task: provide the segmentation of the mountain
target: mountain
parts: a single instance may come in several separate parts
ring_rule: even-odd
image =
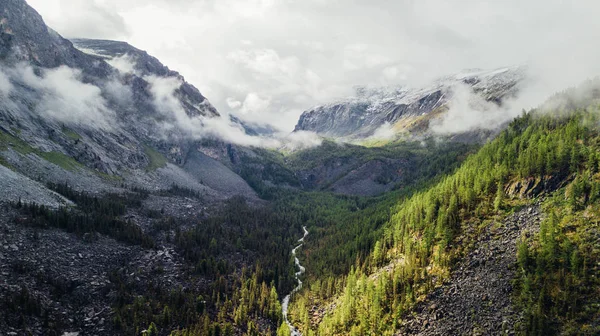
[[[124,186],[154,190],[158,189],[167,190],[176,184],[206,194],[209,199],[222,199],[238,194],[255,197],[255,193],[243,179],[218,162],[198,151],[198,134],[194,134],[206,118],[219,119],[220,115],[205,97],[178,73],[169,69],[152,56],[123,42],[92,40],[67,40],[46,26],[40,15],[23,1],[11,0],[0,3],[2,18],[0,29],[0,60],[4,102],[0,107],[0,142],[3,178],[0,184],[4,190],[12,190],[15,194],[3,193],[0,197],[7,200],[19,199],[55,205],[64,201],[44,186],[46,182],[59,183],[68,182],[78,189],[97,193],[116,192]],[[225,176],[216,184],[209,177],[216,174]],[[188,126],[195,123],[199,125],[195,129]],[[16,188],[24,184],[27,188]]]
[[[324,137],[341,138],[350,140],[365,139],[373,136],[384,126],[391,127],[396,132],[427,133],[429,121],[438,117],[452,100],[457,86],[462,85],[469,87],[473,94],[478,96],[489,102],[500,105],[503,100],[514,96],[518,93],[519,85],[525,78],[525,69],[521,67],[495,69],[491,71],[474,70],[443,78],[426,87],[420,88],[395,87],[377,88],[360,87],[356,89],[356,96],[326,105],[318,106],[304,112],[300,117],[295,129],[297,131],[312,131]]]
[[[13,64],[24,61],[33,65],[48,68],[53,68],[63,65],[84,70],[90,75],[101,76],[108,76],[112,70],[105,62],[97,62],[72,47],[71,43],[46,26],[41,16],[23,0],[7,0],[2,2],[2,20],[0,24],[0,55],[4,63]]]
[[[475,71],[444,78],[426,89],[360,89],[355,98],[304,116],[302,122],[337,141],[324,139],[320,146],[298,150],[271,149],[237,145],[220,137],[215,127],[233,127],[240,138],[251,134],[265,141],[274,130],[219,114],[202,93],[155,58],[125,42],[82,39],[66,40],[46,26],[40,16],[22,0],[0,1],[0,335],[131,335],[164,336],[229,335],[596,335],[600,333],[600,80],[593,80],[556,94],[545,103],[496,129],[431,137],[429,124],[444,114],[463,92],[488,106],[498,106],[517,93],[525,71],[521,68]],[[371,136],[381,129],[414,134],[378,143]]]
[[[310,239],[303,245],[300,257],[308,275],[303,288],[290,305],[288,319],[302,334],[329,335],[373,334],[378,335],[594,335],[600,332],[599,288],[600,230],[598,223],[600,187],[598,160],[600,82],[596,80],[558,94],[540,108],[529,111],[513,121],[500,134],[462,162],[457,170],[408,194],[391,194],[371,204],[356,202],[341,203],[324,197],[314,200],[315,224],[312,229],[320,239]]]
[[[79,39],[71,40],[75,48],[91,56],[104,60],[119,71],[141,79],[148,76],[175,78],[181,81],[181,86],[179,86],[176,93],[176,97],[182,104],[185,109],[187,114],[191,116],[205,116],[216,117],[220,114],[195,87],[187,82],[178,72],[171,70],[162,64],[159,60],[145,52],[134,47],[125,42],[101,40]],[[135,99],[135,105],[139,104],[141,100]]]
[[[279,132],[278,130],[271,126],[266,124],[251,123],[243,121],[238,117],[234,115],[230,115],[231,122],[242,127],[247,135],[254,136],[271,136]]]

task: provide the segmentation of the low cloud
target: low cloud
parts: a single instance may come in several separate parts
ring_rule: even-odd
[[[377,129],[367,140],[390,140],[396,138],[398,134],[397,132],[389,122],[385,122],[382,126]]]
[[[116,57],[107,61],[112,67],[116,69],[122,74],[137,74],[135,67],[136,63],[132,56],[126,54],[119,57]]]
[[[13,87],[11,82],[10,81],[8,76],[1,70],[0,71],[0,95],[4,96],[8,96],[12,90]]]
[[[448,110],[441,118],[433,120],[430,125],[430,130],[438,134],[452,134],[461,133],[478,129],[494,129],[503,123],[512,119],[520,113],[520,110],[511,108],[512,102],[507,102],[506,105],[500,106],[496,104],[485,100],[481,95],[474,93],[471,87],[465,84],[456,84],[452,89],[452,96],[448,106]]]
[[[595,77],[594,79],[590,79],[575,87],[569,88],[554,95],[544,102],[538,109],[543,113],[559,113],[564,110],[568,110],[586,108],[592,105],[598,105],[600,102],[600,77]]]
[[[317,146],[321,145],[321,139],[315,134],[311,132],[304,132],[288,134],[282,133],[266,136],[251,136],[246,133],[242,126],[231,121],[227,114],[217,117],[189,116],[184,109],[176,95],[177,90],[181,87],[182,83],[180,79],[175,77],[165,77],[149,76],[144,78],[149,82],[154,104],[157,110],[163,115],[164,119],[159,126],[167,137],[177,130],[182,132],[188,137],[193,139],[212,138],[217,138],[230,143],[247,146],[271,148],[285,148],[293,150]]]
[[[500,105],[487,100],[480,94],[475,93],[471,87],[465,84],[458,84],[452,87],[450,101],[448,105],[448,111],[439,118],[431,121],[429,129],[435,133],[443,135],[461,133],[478,129],[489,130],[497,129],[520,115],[522,111],[536,108],[547,113],[552,113],[565,108],[584,108],[600,96],[600,82],[598,78],[579,81],[579,77],[569,77],[565,75],[564,80],[559,83],[552,80],[551,76],[540,73],[538,68],[526,70],[527,75],[523,81],[518,84],[519,88],[514,96],[505,97]],[[562,70],[557,70],[558,74]]]
[[[0,95],[7,95],[12,91],[12,82],[22,84],[34,90],[38,98],[33,111],[40,116],[63,124],[114,132],[118,130],[118,119],[114,110],[131,108],[133,97],[132,88],[123,82],[121,76],[115,75],[98,86],[82,82],[82,71],[64,66],[53,69],[35,69],[29,65],[21,64],[16,67],[0,71]],[[304,132],[297,134],[278,133],[266,136],[249,136],[241,125],[232,121],[226,113],[219,117],[190,116],[182,105],[178,92],[183,83],[181,78],[172,77],[146,76],[142,78],[148,82],[153,104],[160,117],[156,119],[157,126],[163,137],[168,138],[172,136],[191,139],[216,138],[230,143],[247,146],[274,148],[286,147],[293,150],[321,145],[321,139],[313,133]],[[259,97],[250,97],[239,105],[250,113],[269,103]],[[123,58],[116,64],[128,66],[120,70],[121,74],[130,72],[129,59]],[[194,108],[201,110],[209,108],[209,103],[206,101]]]
[[[133,103],[133,94],[130,86],[123,84],[119,78],[113,78],[104,84],[103,91],[106,96],[109,100],[115,101],[120,107],[124,107],[128,106]]]
[[[95,85],[83,83],[80,79],[81,71],[64,66],[53,69],[43,70],[41,76],[36,75],[32,67],[27,65],[20,65],[12,70],[17,80],[38,91],[41,96],[41,100],[35,108],[36,113],[62,123],[100,129],[109,130],[113,129],[112,125],[115,119],[115,113],[107,107],[107,101],[103,98],[101,89]]]
[[[303,131],[299,131],[287,135],[282,137],[283,147],[287,149],[292,151],[306,149],[320,146],[322,143],[322,139],[313,132]]]

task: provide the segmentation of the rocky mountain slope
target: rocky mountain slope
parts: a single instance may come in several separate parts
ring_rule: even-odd
[[[525,70],[521,66],[490,71],[475,70],[440,79],[429,86],[421,88],[393,87],[375,89],[364,87],[357,88],[355,96],[341,101],[312,108],[302,114],[295,128],[296,131],[304,130],[313,131],[325,137],[344,138],[349,140],[364,139],[376,135],[377,131],[385,126],[399,132],[403,131],[421,133],[427,130],[429,121],[439,115],[453,98],[457,85],[466,85],[475,94],[490,102],[500,104],[502,100],[517,94],[519,83],[525,79]]]
[[[202,182],[205,175],[196,170],[199,144],[196,129],[201,129],[205,118],[220,118],[219,113],[201,93],[178,73],[169,69],[152,56],[123,42],[90,40],[68,41],[46,26],[39,14],[22,0],[11,0],[0,3],[0,129],[0,163],[11,170],[1,169],[0,189],[15,191],[1,194],[0,198],[14,200],[20,197],[27,201],[54,204],[48,197],[61,201],[43,186],[47,182],[61,183],[67,181],[77,189],[100,193],[115,191],[126,185],[150,190],[169,189],[173,185],[179,185],[205,194],[210,199],[223,199],[236,194],[255,197],[254,191],[236,174],[231,172],[226,183],[220,183],[217,189]],[[215,169],[211,175],[228,169],[209,157],[204,160],[213,162],[202,169]],[[15,188],[18,184],[26,187]]]

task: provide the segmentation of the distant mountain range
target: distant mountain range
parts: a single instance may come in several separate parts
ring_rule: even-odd
[[[296,131],[312,131],[324,137],[341,138],[348,140],[364,139],[376,135],[377,131],[386,125],[397,133],[423,134],[429,131],[429,122],[444,112],[454,96],[454,91],[457,85],[467,86],[474,94],[489,102],[500,105],[504,100],[515,96],[519,91],[519,85],[526,77],[524,67],[512,67],[488,71],[474,70],[442,78],[428,86],[421,88],[393,87],[376,88],[360,87],[356,89],[356,95],[340,101],[312,108],[302,114],[295,128]]]

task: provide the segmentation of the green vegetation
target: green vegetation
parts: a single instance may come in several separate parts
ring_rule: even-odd
[[[389,222],[392,210],[398,201],[410,196],[417,191],[435,184],[441,176],[453,172],[458,166],[464,156],[472,147],[458,144],[450,145],[437,145],[430,143],[426,146],[410,144],[403,145],[418,151],[418,155],[410,151],[414,164],[420,168],[410,172],[405,172],[407,176],[406,181],[396,190],[380,197],[364,197],[337,195],[322,192],[296,193],[289,195],[279,194],[276,202],[277,207],[306,213],[305,222],[311,229],[311,238],[307,243],[308,248],[303,262],[310,276],[336,277],[347,274],[356,260],[366,260],[378,239],[382,236],[384,225]]]
[[[7,150],[9,147],[19,153],[24,155],[35,152],[35,149],[30,146],[25,142],[20,139],[9,134],[1,130],[0,131],[0,150]]]
[[[153,323],[161,334],[175,330],[173,335],[232,335],[241,333],[251,335],[275,335],[282,321],[281,308],[277,294],[290,291],[294,285],[293,261],[290,257],[291,246],[301,233],[302,215],[288,211],[278,211],[270,206],[258,208],[248,206],[242,198],[234,198],[227,202],[224,208],[210,217],[198,221],[193,228],[184,231],[180,229],[186,223],[176,218],[160,217],[155,220],[149,234],[156,235],[163,232],[175,234],[167,240],[174,244],[179,255],[184,257],[189,268],[189,275],[193,280],[208,284],[206,288],[191,290],[153,286],[141,288],[129,282],[126,274],[115,272],[111,275],[111,282],[117,284],[120,291],[114,306],[116,326],[126,334],[137,334]],[[238,268],[240,257],[250,268]]]
[[[271,151],[256,150],[256,157],[227,149],[233,166],[263,198],[273,201],[259,208],[235,197],[209,216],[183,220],[167,217],[157,209],[143,209],[150,223],[146,230],[123,218],[127,211],[140,211],[147,192],[138,189],[129,194],[95,198],[60,184],[49,186],[78,205],[54,210],[33,204],[16,204],[25,218],[17,219],[27,226],[60,228],[87,237],[99,232],[127,243],[152,249],[160,238],[169,243],[186,262],[185,281],[198,286],[166,288],[155,282],[137,286],[123,270],[116,270],[109,275],[118,292],[113,307],[115,327],[124,334],[168,335],[288,335],[290,330],[282,321],[279,297],[294,287],[294,263],[289,253],[306,225],[311,233],[300,253],[309,278],[290,306],[290,317],[304,335],[393,335],[401,322],[428,293],[449,278],[452,266],[472,248],[471,243],[485,226],[499,223],[504,216],[540,196],[546,218],[537,234],[520,238],[515,259],[518,270],[514,280],[515,300],[526,317],[519,330],[523,335],[600,334],[596,321],[600,315],[600,248],[597,243],[600,217],[600,107],[594,106],[584,109],[576,108],[569,102],[553,114],[531,111],[514,120],[502,133],[471,156],[473,146],[449,144],[398,142],[372,148],[326,142],[323,146],[285,156]],[[371,160],[404,159],[409,167],[420,167],[404,172],[406,179],[396,190],[383,196],[368,198],[289,190],[280,186],[300,187],[295,171],[331,166],[342,160],[355,167]],[[0,146],[10,147],[22,154],[34,153],[67,169],[77,169],[63,154],[40,153],[13,136],[0,132]],[[153,148],[145,147],[150,172],[166,165],[167,159]],[[203,199],[199,193],[175,186],[159,195]],[[37,314],[26,291],[16,298],[27,314]],[[312,306],[326,309],[323,316],[310,315]],[[377,181],[388,184],[391,178],[383,173]]]
[[[144,152],[147,157],[149,161],[147,168],[146,166],[146,171],[151,172],[156,171],[157,169],[165,167],[167,164],[167,158],[159,152],[153,148],[148,146],[144,146]]]
[[[340,144],[330,141],[324,141],[323,145],[306,150],[292,153],[286,158],[289,166],[294,170],[303,170],[313,168],[317,166],[326,166],[335,159],[351,159],[360,162],[365,162],[376,159],[385,158],[407,158],[412,156],[418,152],[424,152],[425,148],[418,142],[399,142],[387,146],[370,148],[362,146],[347,144]]]
[[[62,153],[58,152],[38,152],[37,154],[44,159],[52,163],[53,163],[62,168],[69,171],[73,171],[79,169],[84,169],[84,166],[70,157]]]
[[[263,199],[277,201],[292,193],[281,186],[300,188],[313,188],[302,184],[297,173],[303,171],[314,169],[337,169],[340,165],[343,166],[337,176],[318,186],[320,190],[325,190],[338,180],[353,170],[360,167],[367,162],[375,160],[381,162],[385,169],[374,178],[375,182],[382,184],[387,184],[393,181],[400,175],[402,179],[396,184],[396,189],[409,188],[429,181],[434,177],[450,172],[469,154],[478,146],[454,143],[443,143],[439,144],[432,140],[427,142],[398,142],[377,148],[369,148],[347,144],[338,144],[327,140],[321,146],[293,153],[287,156],[276,152],[259,149],[255,149],[253,155],[239,154],[241,162],[238,166],[238,172],[259,195]],[[403,169],[395,168],[398,164],[386,164],[390,160],[401,160]]]
[[[70,139],[76,142],[82,139],[82,137],[77,133],[71,129],[64,126],[63,125],[62,131],[65,136],[66,136]]]
[[[78,207],[73,209],[62,207],[55,209],[33,203],[24,204],[19,200],[15,205],[25,217],[19,219],[20,224],[41,228],[56,227],[83,237],[87,234],[91,240],[95,233],[100,233],[130,244],[137,244],[149,248],[154,247],[154,241],[141,230],[139,226],[130,221],[119,218],[125,214],[127,207],[141,207],[141,200],[146,196],[142,194],[118,195],[109,195],[103,198],[93,197],[81,192],[74,191],[66,184],[49,184],[48,187],[76,203]]]
[[[261,326],[256,322],[260,318],[267,319],[272,322],[272,325],[278,325],[282,322],[281,307],[277,293],[274,287],[260,281],[259,272],[255,272],[249,279],[242,271],[241,277],[234,287],[236,288],[231,297],[218,305],[217,310],[218,321],[211,321],[205,310],[210,309],[200,304],[202,314],[198,320],[199,322],[184,330],[173,331],[170,335],[177,336],[208,335],[234,335],[234,330],[242,331],[244,335],[275,335],[276,329],[270,326],[268,327]]]
[[[190,282],[206,284],[195,288],[165,287],[154,281],[142,286],[123,269],[114,270],[109,277],[118,292],[113,303],[113,325],[123,334],[140,334],[142,330],[161,335],[174,331],[175,335],[233,335],[234,331],[255,335],[275,335],[282,321],[278,292],[289,292],[294,285],[293,261],[290,257],[291,246],[301,232],[302,216],[296,213],[276,211],[271,207],[250,208],[242,198],[230,199],[225,207],[210,217],[197,221],[192,229],[182,231],[182,227],[189,227],[189,221],[163,216],[160,212],[148,217],[153,221],[151,227],[143,232],[138,224],[122,218],[128,213],[142,211],[142,202],[149,194],[143,190],[135,190],[127,194],[96,197],[74,190],[66,184],[48,184],[49,188],[72,200],[77,206],[53,209],[40,205],[17,202],[13,205],[22,214],[16,219],[19,224],[44,229],[52,227],[75,233],[87,242],[93,242],[100,233],[129,244],[139,245],[144,248],[154,248],[157,239],[166,239],[186,261],[186,273]],[[174,186],[168,193],[185,197],[201,197],[196,192]],[[27,309],[22,314],[34,316],[36,311],[14,306],[17,312]],[[26,294],[21,298],[15,298],[15,302],[31,300]],[[240,260],[251,268],[237,269]],[[37,303],[33,307],[37,309],[41,306]]]
[[[290,290],[293,286],[293,264],[289,257],[292,243],[301,231],[302,215],[291,211],[278,211],[270,207],[254,209],[248,206],[242,198],[233,198],[227,202],[226,206],[219,212],[197,224],[193,229],[183,232],[176,230],[174,240],[180,253],[195,266],[196,273],[213,278],[219,274],[224,274],[233,268],[226,260],[228,256],[240,251],[253,251],[256,255],[254,259],[254,265],[261,265],[264,269],[261,279],[268,283],[273,285],[280,291]],[[235,228],[227,231],[223,226]]]
[[[599,271],[600,247],[595,236],[600,228],[600,207],[597,202],[599,198],[600,177],[596,174],[592,177],[590,172],[598,168],[597,162],[585,161],[583,170],[567,188],[556,193],[545,204],[545,209],[549,216],[541,223],[540,234],[530,239],[523,238],[518,249],[519,277],[516,282],[518,286],[518,299],[524,310],[526,318],[525,333],[529,335],[552,335],[557,334],[576,335],[583,334],[590,335],[600,333],[600,327],[589,323],[600,315],[600,298],[597,294],[600,287]]]
[[[4,166],[5,167],[10,169],[14,169],[7,161],[5,158],[0,155],[0,165]]]
[[[354,259],[354,266],[345,277],[336,277],[318,272],[292,306],[292,315],[304,334],[335,335],[393,334],[404,313],[426,294],[438,282],[448,277],[450,268],[467,247],[454,242],[463,234],[465,226],[475,226],[513,207],[527,202],[505,194],[506,187],[529,178],[536,178],[543,181],[547,191],[559,188],[562,182],[574,176],[574,180],[566,190],[566,203],[572,208],[589,212],[599,190],[597,183],[589,181],[598,168],[600,144],[599,122],[600,109],[593,107],[587,110],[567,111],[557,116],[540,114],[533,111],[517,119],[493,141],[465,161],[458,170],[427,190],[418,192],[391,208],[391,216],[380,233],[373,234],[381,237],[370,247],[372,252],[369,256]],[[555,226],[560,221],[574,225],[574,220],[558,218],[542,226],[541,237],[552,235],[540,239],[539,248],[519,248],[527,256],[519,258],[526,266],[520,284],[525,290],[521,296],[530,318],[524,329],[527,334],[552,334],[567,330],[576,330],[599,313],[600,307],[588,290],[598,291],[598,284],[590,274],[590,267],[597,264],[598,256],[579,238],[575,239],[567,233],[562,238]],[[307,314],[309,306],[336,302],[337,308],[316,325],[311,325]],[[359,231],[364,221],[351,222],[330,233],[326,243],[331,251],[336,251],[344,244],[332,237],[341,237],[355,225]],[[577,230],[589,230],[592,226],[588,220],[580,219]],[[311,255],[315,247],[308,243],[305,254]],[[379,267],[389,265],[389,272],[378,272]],[[551,208],[562,209],[561,203],[553,203]],[[578,297],[579,301],[567,303],[568,299]],[[374,227],[366,225],[365,230],[372,232]],[[594,286],[577,289],[579,284]]]
[[[242,163],[240,166],[238,173],[263,199],[274,200],[280,196],[281,192],[281,186],[300,187],[300,183],[293,171],[289,169],[286,165],[282,154],[270,150],[260,149],[254,149],[256,156],[252,156],[243,154],[240,155]]]
[[[473,151],[477,146],[449,142],[445,143],[437,143],[431,139],[424,142],[399,141],[380,147],[371,148],[347,144],[338,144],[326,140],[321,146],[291,154],[286,159],[286,164],[291,170],[296,171],[311,169],[317,167],[333,167],[341,162],[349,164],[352,169],[356,168],[367,162],[375,160],[405,160],[407,169],[401,172],[405,182],[402,186],[415,184],[415,180],[424,181],[441,174],[448,173],[457,166],[468,153]],[[391,176],[396,175],[398,171],[385,171],[376,178],[377,182],[384,184],[391,182]]]
[[[34,148],[22,140],[0,130],[0,150],[5,150],[10,148],[23,155],[34,154],[66,170],[72,171],[85,168],[85,167],[72,158],[59,152],[44,152]]]

